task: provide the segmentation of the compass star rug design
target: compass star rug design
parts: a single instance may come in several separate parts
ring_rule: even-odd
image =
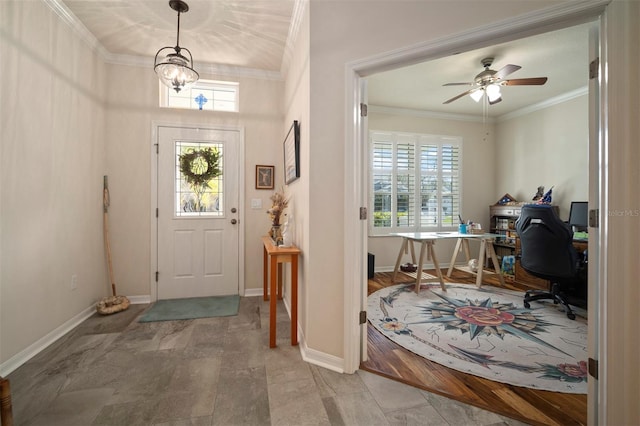
[[[579,316],[573,321],[568,319],[563,310],[556,305],[533,302],[528,310],[522,305],[524,293],[486,286],[479,289],[472,285],[458,284],[447,284],[447,292],[442,291],[438,285],[423,286],[419,296],[415,293],[413,284],[403,284],[384,288],[368,296],[368,317],[371,324],[392,341],[418,355],[452,369],[512,385],[558,392],[587,394],[587,320]]]

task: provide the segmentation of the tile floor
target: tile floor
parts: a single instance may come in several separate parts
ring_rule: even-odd
[[[268,345],[268,302],[263,302],[261,297],[241,298],[239,315],[232,317],[146,323],[138,323],[137,318],[149,305],[133,305],[126,311],[110,316],[93,316],[8,376],[12,391],[14,422],[15,426],[160,425],[419,425],[518,425],[522,423],[362,371],[352,375],[341,374],[304,362],[297,347],[291,347],[288,340],[290,323],[283,305],[278,308],[278,348],[270,349]]]

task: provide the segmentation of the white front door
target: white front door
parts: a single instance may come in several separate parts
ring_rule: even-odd
[[[168,299],[239,294],[239,227],[238,222],[240,133],[234,130],[220,130],[159,126],[157,131],[158,155],[157,177],[158,191],[158,252],[157,299]]]

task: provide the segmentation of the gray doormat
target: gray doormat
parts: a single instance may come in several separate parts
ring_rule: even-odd
[[[139,322],[148,322],[178,320],[213,317],[220,317],[237,315],[240,298],[237,294],[229,296],[204,297],[192,298],[160,300],[154,303],[152,307],[140,317]]]

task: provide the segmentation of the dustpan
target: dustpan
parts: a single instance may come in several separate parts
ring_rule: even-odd
[[[108,208],[110,204],[110,197],[108,187],[108,177],[104,175],[103,201],[104,229],[104,236],[107,256],[109,276],[112,290],[112,296],[106,297],[100,300],[96,305],[97,312],[104,315],[113,314],[125,310],[129,307],[130,302],[126,296],[117,295],[115,282],[113,276],[113,272],[111,254],[109,235],[108,216]]]

